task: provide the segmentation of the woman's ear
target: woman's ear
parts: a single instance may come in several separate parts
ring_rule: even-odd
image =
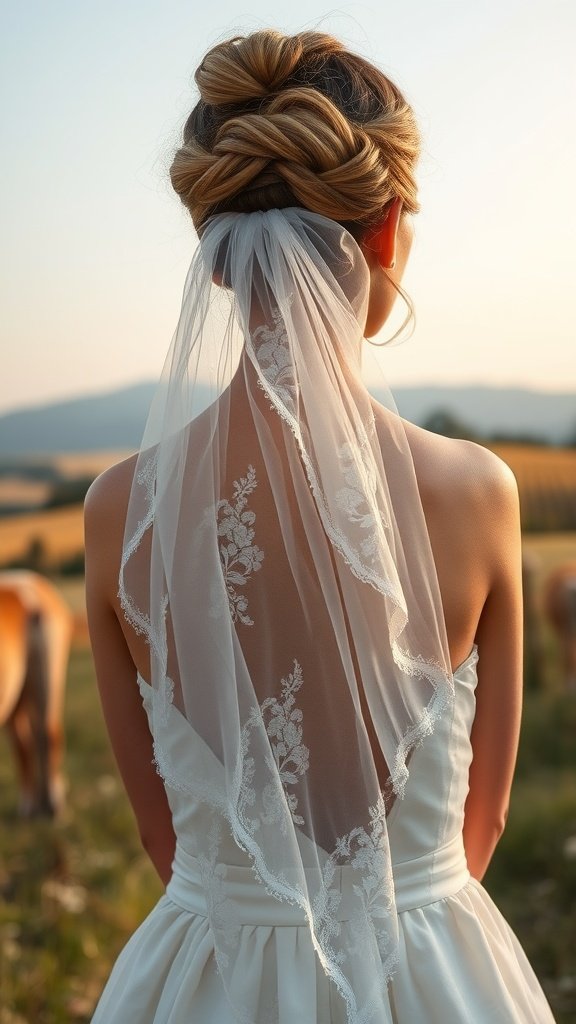
[[[370,264],[370,257],[376,260],[383,269],[390,269],[395,266],[396,258],[396,247],[398,230],[402,208],[402,200],[397,197],[390,203],[384,220],[375,227],[369,229],[362,240],[361,247]]]

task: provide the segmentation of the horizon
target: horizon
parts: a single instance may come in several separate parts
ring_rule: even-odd
[[[451,390],[455,391],[476,390],[515,391],[547,396],[576,397],[576,381],[573,387],[561,389],[548,389],[534,385],[525,385],[477,381],[411,381],[399,384],[392,388],[392,394],[408,390]],[[150,377],[102,387],[93,390],[60,395],[7,408],[0,407],[0,419],[15,414],[32,412],[72,403],[80,403],[94,399],[105,398],[118,392],[134,390],[140,388],[154,388],[158,382]],[[370,392],[377,392],[379,387],[378,380],[369,385]]]

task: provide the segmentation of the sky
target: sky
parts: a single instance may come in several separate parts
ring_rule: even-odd
[[[178,317],[183,283],[196,240],[189,218],[170,188],[168,169],[186,117],[196,99],[192,74],[208,48],[228,36],[270,26],[291,33],[308,27],[330,32],[377,64],[401,86],[416,111],[425,142],[419,169],[421,212],[415,217],[415,241],[403,283],[416,305],[417,329],[407,341],[377,350],[378,363],[391,386],[480,383],[576,392],[576,216],[574,210],[576,76],[572,67],[576,40],[576,5],[570,0],[408,0],[400,2],[344,3],[332,9],[314,0],[293,0],[289,5],[225,0],[215,5],[179,0],[0,1],[0,127],[2,132],[0,289],[2,362],[0,412],[111,389],[158,376]],[[390,321],[376,341],[392,335],[397,322]]]

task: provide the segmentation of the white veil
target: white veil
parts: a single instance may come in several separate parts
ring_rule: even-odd
[[[409,757],[453,698],[453,679],[437,577],[406,432],[391,394],[378,414],[359,372],[369,281],[368,266],[354,238],[337,222],[299,208],[215,215],[207,223],[187,276],[180,318],[143,438],[129,504],[120,579],[120,597],[127,620],[150,641],[153,731],[156,767],[169,785],[208,805],[253,865],[254,884],[303,911],[317,956],[344,1001],[349,1023],[388,1020],[386,985],[397,961],[398,934],[387,827],[388,810],[409,784]],[[267,1024],[278,1019],[273,1007],[254,1008],[236,963],[238,945],[232,905],[218,913],[219,830],[197,837],[199,854],[210,868],[204,880],[218,968],[238,1021]],[[183,715],[191,727],[190,741],[209,748],[223,770],[188,771],[170,743],[175,714]]]

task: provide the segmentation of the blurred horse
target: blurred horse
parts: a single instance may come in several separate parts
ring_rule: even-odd
[[[543,607],[545,615],[557,634],[561,645],[563,667],[567,690],[576,694],[576,561],[571,561],[555,569],[549,576],[545,584],[543,596]]]
[[[6,726],[13,745],[20,785],[19,813],[27,817],[39,814],[54,816],[62,809],[64,802],[64,785],[62,773],[63,739],[63,702],[73,619],[71,612],[52,583],[44,577],[34,572],[16,570],[0,572],[0,725]]]

